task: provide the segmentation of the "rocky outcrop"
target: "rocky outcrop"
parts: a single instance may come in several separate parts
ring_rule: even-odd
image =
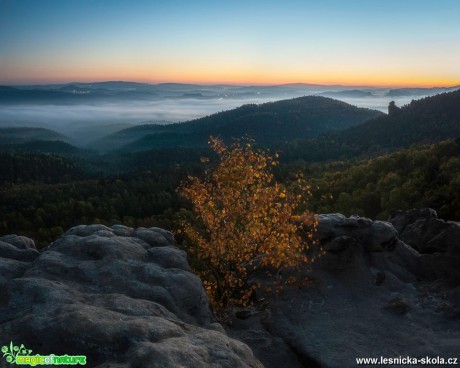
[[[247,343],[266,367],[354,367],[358,357],[437,357],[457,357],[460,343],[460,287],[450,288],[440,283],[420,283],[417,277],[421,257],[420,253],[399,239],[397,228],[388,222],[374,221],[354,216],[348,218],[340,214],[320,215],[317,236],[325,252],[311,268],[300,271],[312,281],[308,287],[286,289],[277,297],[259,290],[259,297],[264,298],[263,307],[251,308],[247,311],[233,311],[231,323],[227,328],[230,335]],[[409,228],[410,222],[401,221],[395,225]],[[263,283],[264,279],[259,277],[258,282]]]
[[[435,280],[439,279],[444,280],[454,285],[460,285],[460,223],[452,221],[446,221],[439,218],[434,210],[426,208],[427,209],[414,209],[406,211],[398,211],[392,214],[389,220],[398,230],[400,239],[418,251],[421,255],[418,261],[417,277],[422,280]]]
[[[220,324],[216,323],[210,310],[208,300],[199,278],[190,272],[185,253],[173,245],[174,239],[171,233],[157,228],[145,228],[133,229],[118,225],[111,228],[101,225],[75,226],[39,254],[31,239],[17,236],[0,237],[0,347],[13,341],[17,345],[22,344],[34,354],[86,355],[89,367],[260,367],[261,365],[246,345],[227,336]]]
[[[90,367],[262,367],[354,367],[359,357],[457,357],[460,343],[460,283],[446,273],[455,274],[454,263],[449,263],[449,257],[458,257],[457,224],[440,220],[432,209],[395,213],[390,222],[374,221],[356,216],[346,217],[340,214],[320,214],[317,236],[324,253],[312,266],[295,271],[282,269],[283,276],[295,275],[310,280],[305,286],[287,288],[276,296],[261,288],[257,293],[262,302],[249,308],[230,308],[226,330],[214,320],[200,279],[191,272],[184,252],[175,246],[172,234],[162,229],[95,225],[74,227],[39,254],[30,239],[14,236],[0,237],[0,347],[8,343],[23,344],[35,354],[86,354]],[[254,274],[254,281],[268,285],[266,274]]]

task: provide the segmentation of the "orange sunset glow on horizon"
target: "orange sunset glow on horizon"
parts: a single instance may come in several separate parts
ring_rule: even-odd
[[[448,0],[444,6],[423,1],[415,8],[406,3],[394,2],[384,6],[333,1],[334,6],[295,1],[290,5],[274,1],[247,3],[219,4],[207,1],[189,3],[176,1],[166,4],[144,1],[134,3],[122,2],[108,6],[87,1],[55,3],[46,0],[38,2],[18,2],[2,6],[1,12],[6,21],[0,23],[0,84],[9,85],[36,83],[58,83],[121,80],[154,83],[176,83],[262,85],[294,83],[359,86],[404,87],[427,87],[460,85],[460,59],[458,15],[460,7]]]

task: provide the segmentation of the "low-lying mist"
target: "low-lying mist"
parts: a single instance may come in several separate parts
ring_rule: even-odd
[[[0,113],[0,127],[19,126],[42,127],[54,130],[73,139],[75,144],[82,145],[129,126],[144,123],[155,123],[182,122],[238,107],[244,104],[261,103],[302,96],[303,94],[285,94],[257,97],[241,97],[235,98],[221,97],[201,99],[187,98],[167,98],[151,100],[104,102],[88,104],[3,104]],[[356,106],[369,108],[387,112],[388,103],[393,100],[400,106],[408,103],[413,99],[424,97],[419,95],[396,97],[387,96],[383,94],[374,94],[368,97],[351,97],[338,94],[334,98]]]
[[[48,128],[70,137],[82,144],[95,140],[111,132],[110,130],[105,133],[99,128],[113,126],[123,128],[127,126],[148,122],[155,123],[182,122],[201,117],[221,111],[235,108],[246,103],[260,103],[267,102],[267,99],[250,99],[246,100],[236,99],[221,99],[212,100],[178,99],[132,102],[104,103],[93,105],[12,105],[2,106],[0,113],[0,127],[15,126],[28,126]],[[270,101],[277,100],[273,97]]]

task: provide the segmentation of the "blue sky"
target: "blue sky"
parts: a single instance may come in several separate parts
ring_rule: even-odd
[[[9,84],[112,80],[131,80],[151,82],[173,82],[263,84],[300,82],[311,83],[361,85],[460,85],[460,0],[424,0],[386,1],[369,0],[277,1],[196,1],[54,0],[0,0],[0,84]]]

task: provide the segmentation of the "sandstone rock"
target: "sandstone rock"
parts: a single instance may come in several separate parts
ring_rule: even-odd
[[[374,277],[373,284],[378,286],[383,284],[384,280],[385,282],[386,275],[384,271],[377,271],[376,273],[375,271]]]
[[[32,261],[39,256],[39,252],[34,248],[19,248],[11,243],[3,242],[5,241],[0,241],[0,257],[10,259],[21,261]]]
[[[378,221],[374,221],[371,226],[371,242],[373,250],[381,250],[382,248],[389,247],[393,246],[396,242],[397,232],[393,225],[387,222]]]
[[[401,240],[402,240],[416,249],[421,253],[426,253],[445,252],[452,247],[457,247],[458,241],[460,234],[460,224],[454,222],[450,222],[438,219],[431,219],[423,220],[423,219],[407,225],[404,231],[400,235]]]
[[[448,255],[441,253],[436,253],[432,254],[421,254],[418,266],[417,275],[422,280],[444,280],[453,285],[460,285],[460,271],[459,267],[460,263],[460,254],[452,255]]]
[[[363,260],[363,250],[361,244],[352,237],[340,235],[325,244],[324,247],[326,254],[319,258],[315,266],[319,269],[326,270],[329,272],[339,272],[359,269],[361,268],[360,264]]]
[[[37,249],[33,240],[24,236],[12,235],[6,235],[1,237],[0,236],[0,241],[11,244],[20,249]]]
[[[316,237],[323,244],[327,244],[332,240],[340,236],[344,236],[355,239],[361,243],[367,249],[371,251],[381,250],[385,247],[390,246],[396,241],[397,233],[396,229],[389,223],[378,221],[373,221],[369,219],[356,216],[352,216],[347,218],[340,214],[322,214],[317,216],[319,221]]]
[[[339,214],[323,214],[318,216],[318,234],[316,235],[326,252],[325,256],[321,257],[317,263],[317,267],[330,271],[357,270],[362,268],[366,262],[365,259],[371,253],[376,260],[382,257],[373,253],[388,250],[392,251],[396,248],[397,240],[397,233],[395,228],[391,224],[380,221],[373,221],[369,219],[356,216],[352,216],[347,218]],[[387,267],[388,259],[393,252],[385,253],[384,267]],[[406,255],[406,262],[410,262],[408,259],[411,255]],[[412,260],[415,263],[415,254],[412,254]],[[381,264],[383,260],[375,261]]]
[[[156,227],[151,227],[150,230],[155,232],[159,233],[164,236],[167,241],[171,244],[173,244],[175,243],[175,239],[173,234],[169,231]]]
[[[457,356],[460,342],[460,279],[454,279],[459,265],[457,224],[437,219],[432,210],[420,211],[413,211],[406,217],[400,212],[394,224],[354,216],[347,218],[340,214],[319,215],[318,237],[325,253],[315,264],[300,270],[282,270],[288,276],[292,274],[312,280],[308,287],[287,288],[277,296],[260,289],[256,293],[265,303],[229,313],[232,324],[226,327],[228,336],[213,318],[206,295],[198,278],[190,273],[185,253],[173,245],[173,234],[157,228],[131,229],[118,224],[109,228],[101,225],[81,226],[71,229],[38,255],[33,249],[0,242],[0,338],[24,344],[35,353],[86,354],[91,367],[261,367],[260,362],[253,355],[247,344],[266,367],[351,367],[356,365],[355,357],[402,356]],[[408,241],[398,240],[397,229],[406,234],[432,242],[427,253],[416,251]],[[262,273],[254,276],[254,282],[267,283],[266,276]],[[22,243],[13,237],[12,242]]]
[[[388,302],[388,303],[384,308],[389,311],[396,314],[403,315],[407,313],[410,309],[410,305],[409,305],[408,301],[401,297],[397,297],[392,299]]]
[[[316,236],[321,242],[335,235],[335,230],[340,223],[346,219],[345,215],[339,214],[320,214],[316,217],[318,218],[318,223]]]
[[[4,290],[2,291],[5,292],[5,286],[10,280],[15,278],[21,276],[27,268],[29,266],[27,262],[24,262],[12,259],[0,259],[0,290]],[[0,295],[0,304],[2,303]]]
[[[326,252],[330,252],[334,253],[337,252],[341,252],[355,245],[356,245],[356,241],[353,237],[345,236],[341,235],[343,236],[338,236],[329,241],[324,245],[324,249]]]
[[[95,233],[99,231],[104,231],[107,233],[112,233],[112,230],[108,227],[104,225],[100,224],[94,224],[90,225],[80,225],[73,227],[68,230],[67,229],[66,235],[73,235],[83,237],[94,234]]]
[[[319,215],[318,236],[325,252],[316,263],[296,272],[300,276],[305,276],[312,280],[310,287],[287,288],[278,296],[259,290],[257,295],[269,303],[267,313],[246,313],[244,321],[235,313],[227,330],[231,336],[246,342],[266,367],[356,367],[356,357],[400,356],[457,356],[460,342],[460,325],[455,316],[460,307],[460,295],[457,299],[452,291],[435,293],[421,290],[417,278],[417,273],[424,256],[402,241],[398,240],[395,227],[389,223],[354,217],[346,218],[341,214]],[[253,281],[262,283],[266,280],[261,276]]]
[[[122,225],[117,224],[112,226],[111,227],[111,228],[115,234],[115,235],[120,236],[124,236],[128,237],[133,235],[134,230],[133,228]]]
[[[458,266],[460,263],[460,223],[438,219],[435,211],[431,209],[422,209],[418,210],[399,211],[389,219],[400,229],[399,238],[406,243],[417,250],[421,255],[418,261],[418,265],[416,274],[421,279],[429,280],[442,279],[454,284],[460,283],[460,269]]]
[[[144,241],[151,246],[165,246],[173,244],[169,236],[164,232],[158,231],[156,228],[150,229],[140,227],[134,231],[133,236],[138,238]]]
[[[20,249],[8,243],[0,242],[0,346],[7,345],[11,340],[16,344],[23,344],[35,354],[86,355],[89,367],[262,367],[246,344],[229,338],[215,323],[206,294],[198,277],[190,272],[185,252],[173,246],[172,234],[155,229],[143,229],[131,230],[122,226],[82,225],[71,229],[40,253],[30,248]]]
[[[34,261],[39,255],[39,253],[36,249],[33,240],[23,236],[11,235],[0,237],[0,290],[4,289],[4,285],[11,279],[21,276],[28,267],[30,262]],[[1,296],[0,298],[0,305],[1,303]]]
[[[167,247],[157,247],[148,249],[148,254],[149,258],[154,262],[164,268],[176,268],[181,269],[186,271],[190,271],[190,267],[186,259],[186,255],[185,251],[179,249],[173,246],[169,246]]]
[[[438,217],[436,211],[430,208],[424,208],[420,209],[414,209],[403,211],[405,210],[398,210],[391,213],[388,221],[391,222],[400,235],[403,232],[407,225],[411,224],[418,220],[423,219],[423,220],[434,219]]]

